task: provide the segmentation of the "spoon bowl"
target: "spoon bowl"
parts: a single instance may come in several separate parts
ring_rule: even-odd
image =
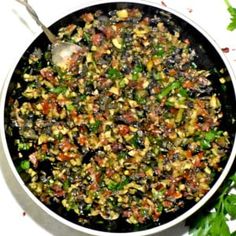
[[[55,66],[60,67],[60,68],[65,70],[68,68],[70,59],[72,58],[73,54],[77,53],[80,49],[81,48],[77,45],[70,42],[65,42],[61,41],[42,23],[37,14],[30,4],[29,5],[28,0],[15,0],[25,6],[28,12],[38,25],[40,26],[47,37],[52,44],[52,51],[51,49],[52,57],[52,62]]]

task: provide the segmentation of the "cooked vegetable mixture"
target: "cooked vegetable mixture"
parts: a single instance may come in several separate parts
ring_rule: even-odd
[[[67,210],[77,214],[79,224],[88,225],[95,216],[108,220],[124,219],[131,224],[143,224],[147,222],[157,222],[163,213],[175,212],[184,207],[186,201],[199,201],[209,190],[216,174],[222,170],[220,163],[225,159],[229,143],[228,133],[220,128],[220,121],[222,117],[221,104],[208,78],[210,71],[199,69],[194,62],[195,54],[189,39],[181,40],[178,32],[170,33],[162,22],[155,18],[146,17],[139,9],[123,9],[109,12],[109,18],[100,11],[86,13],[81,16],[81,24],[71,24],[59,30],[58,36],[61,40],[70,41],[79,45],[80,49],[67,63],[59,68],[51,63],[50,47],[45,53],[37,47],[29,56],[28,62],[20,72],[17,85],[6,105],[10,108],[10,123],[7,128],[7,132],[13,135],[16,129],[19,134],[14,140],[17,150],[17,169],[31,191],[44,203],[49,206],[55,202]]]

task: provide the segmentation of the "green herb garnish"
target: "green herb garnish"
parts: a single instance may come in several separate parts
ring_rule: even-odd
[[[127,185],[129,182],[129,178],[126,178],[125,180],[119,183],[114,182],[116,181],[111,181],[109,185],[108,184],[108,189],[112,191],[118,191],[123,189],[125,185]]]
[[[19,143],[17,144],[18,150],[18,151],[23,150],[25,151],[30,149],[31,145],[30,143]]]
[[[89,34],[86,32],[84,32],[83,35],[83,39],[88,43],[92,42],[91,41],[91,38]]]
[[[164,55],[165,51],[163,46],[161,45],[157,45],[155,48],[155,55],[159,57],[162,57]]]
[[[50,91],[50,92],[58,94],[63,94],[67,91],[67,87],[62,86],[58,86],[58,87],[51,88]]]
[[[230,178],[229,176],[223,184],[222,187],[218,192],[217,197],[213,198],[213,202],[204,209],[189,219],[187,223],[190,227],[189,231],[190,235],[197,236],[231,236],[236,235],[236,231],[231,233],[227,224],[227,221],[236,219],[236,194],[230,193],[232,189],[236,188],[236,172]]]
[[[227,27],[228,30],[231,31],[235,30],[236,28],[236,8],[235,8],[230,4],[229,0],[225,0],[225,2],[228,8],[227,9],[231,16],[230,21],[231,19],[231,21]]]
[[[89,128],[90,132],[94,133],[98,133],[97,132],[101,124],[101,121],[100,120],[96,120],[94,123],[90,123],[89,126]]]
[[[140,72],[141,73],[142,73],[144,68],[143,67],[141,64],[139,64],[135,66],[132,73],[132,79],[134,80],[138,80]]]
[[[113,80],[120,79],[123,77],[123,74],[118,70],[114,68],[109,68],[107,72],[108,76],[108,78]]]

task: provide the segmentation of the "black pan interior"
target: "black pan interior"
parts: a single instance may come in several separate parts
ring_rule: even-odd
[[[51,30],[56,33],[60,27],[62,27],[72,23],[77,24],[83,24],[79,18],[80,15],[85,12],[94,12],[97,10],[101,10],[106,14],[117,9],[126,8],[138,8],[147,16],[153,17],[155,14],[157,21],[163,21],[170,32],[179,31],[181,40],[189,39],[191,43],[191,47],[195,50],[197,56],[195,62],[199,69],[204,69],[212,72],[210,79],[214,87],[214,91],[220,98],[224,115],[221,124],[223,129],[228,131],[230,135],[231,146],[232,147],[236,129],[236,124],[234,120],[236,116],[235,101],[235,93],[231,79],[223,61],[218,53],[205,36],[204,36],[191,25],[178,17],[163,10],[154,7],[141,4],[127,3],[110,3],[108,4],[102,4],[86,8],[75,12],[59,20],[50,27]],[[129,232],[151,228],[160,225],[164,224],[176,218],[191,208],[195,203],[190,201],[185,203],[185,207],[175,213],[165,213],[161,215],[159,222],[155,223],[147,223],[144,225],[132,225],[121,219],[114,221],[105,221],[101,218],[97,217],[91,225],[87,225],[87,227],[103,231],[118,232]],[[10,95],[12,96],[12,92],[16,86],[19,76],[17,72],[26,62],[26,58],[33,51],[35,47],[40,48],[44,51],[48,46],[49,43],[44,34],[41,34],[28,48],[20,60],[11,79],[9,87],[6,101]],[[61,216],[77,224],[77,215],[72,212],[68,212],[64,209],[60,208],[56,203],[50,206],[51,210],[52,210]],[[16,148],[12,139],[6,131],[8,147],[13,160],[16,160]],[[224,69],[223,77],[228,78],[227,82],[223,85],[218,81],[220,69]],[[5,123],[8,123],[9,117],[9,113],[6,102],[5,107]],[[227,163],[227,159],[222,165],[223,167]],[[14,135],[18,135],[17,130]],[[18,93],[16,97],[20,97]],[[44,169],[48,167],[45,165]]]

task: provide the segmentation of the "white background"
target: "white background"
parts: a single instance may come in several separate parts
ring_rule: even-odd
[[[58,235],[79,235],[79,234],[65,227],[60,226],[57,222],[50,220],[47,216],[36,211],[35,205],[28,199],[25,196],[24,192],[17,185],[11,173],[10,173],[3,155],[0,155],[0,235],[4,236],[7,235],[41,236]],[[1,87],[11,67],[30,43],[41,31],[39,27],[33,22],[31,18],[22,6],[14,0],[0,0],[0,87]],[[236,30],[233,32],[226,31],[226,27],[229,22],[229,15],[223,0],[164,0],[167,7],[175,9],[190,18],[196,22],[211,35],[221,48],[228,47],[230,51],[226,54],[236,73]],[[80,0],[28,0],[35,9],[43,22],[49,26],[60,14],[72,9],[76,10],[80,4]],[[165,236],[172,235],[179,236],[187,234],[183,223],[159,235]],[[236,222],[231,222],[231,227],[236,228]],[[236,0],[231,0],[232,4],[236,6]],[[157,4],[162,1],[156,0]]]

